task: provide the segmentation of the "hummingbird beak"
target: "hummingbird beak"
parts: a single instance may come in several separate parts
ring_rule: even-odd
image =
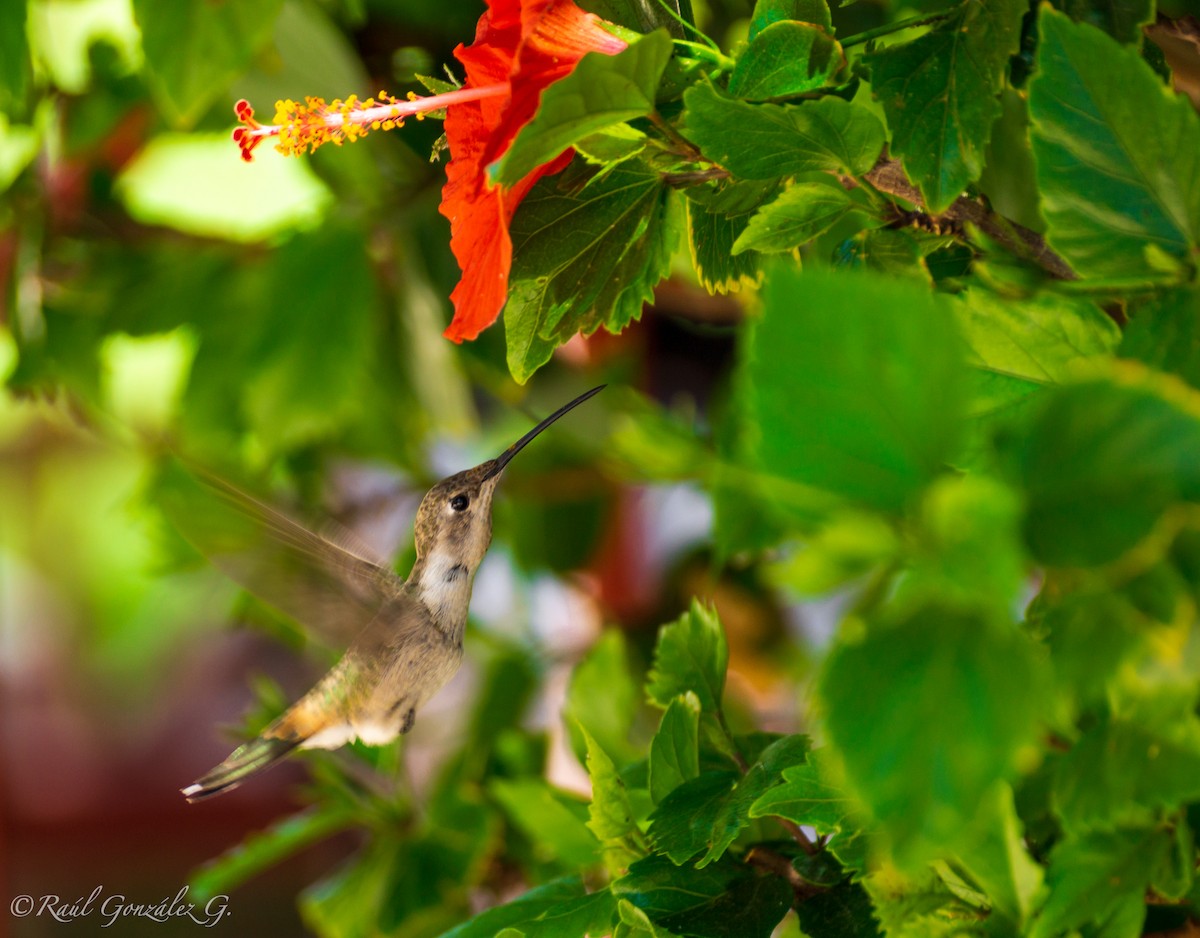
[[[483,482],[498,475],[515,455],[543,431],[570,411],[602,390],[607,385],[600,385],[586,392],[560,408],[548,417],[543,420],[495,459],[492,465],[483,477]]]

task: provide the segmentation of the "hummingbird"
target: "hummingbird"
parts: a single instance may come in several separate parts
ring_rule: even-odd
[[[180,792],[192,803],[229,791],[281,760],[296,748],[334,749],[356,739],[371,745],[382,745],[411,730],[418,710],[457,672],[463,657],[463,640],[474,577],[492,538],[492,501],[497,484],[511,459],[550,425],[603,389],[603,384],[584,393],[550,415],[495,458],[437,482],[422,498],[414,523],[416,560],[406,580],[351,546],[312,531],[218,479],[208,476],[206,483],[235,505],[253,528],[261,530],[277,557],[266,559],[261,551],[234,550],[216,533],[210,513],[163,506],[178,528],[220,569],[251,591],[329,640],[349,642],[347,650],[327,674],[255,738],[234,750],[225,760]]]

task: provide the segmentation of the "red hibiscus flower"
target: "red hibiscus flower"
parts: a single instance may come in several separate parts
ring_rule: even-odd
[[[233,134],[247,161],[263,138],[277,137],[276,148],[286,154],[310,151],[323,143],[357,139],[370,130],[399,127],[407,117],[445,108],[445,129],[451,155],[440,211],[451,222],[451,247],[463,274],[451,297],[456,312],[444,335],[456,342],[472,339],[497,319],[506,299],[513,251],[507,227],[519,203],[540,177],[563,170],[574,154],[570,149],[536,169],[508,189],[488,183],[487,167],[504,154],[519,132],[537,111],[543,90],[568,74],[588,51],[614,54],[626,48],[625,42],[605,29],[601,19],[580,9],[570,0],[488,0],[488,9],[478,23],[475,40],[470,47],[459,46],[454,54],[467,70],[463,88],[433,97],[399,101],[381,93],[378,99],[325,102],[310,97],[303,105],[288,101],[278,102],[274,125],[259,125],[248,102],[239,101],[236,110],[242,125]]]

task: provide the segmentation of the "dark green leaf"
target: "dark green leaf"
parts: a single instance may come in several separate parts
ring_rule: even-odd
[[[1155,21],[1155,0],[1055,0],[1054,6],[1066,13],[1077,22],[1084,22],[1101,29],[1122,43],[1140,46],[1142,41],[1142,27]]]
[[[741,864],[724,860],[699,870],[681,870],[665,857],[653,856],[632,864],[627,875],[613,883],[611,892],[645,912],[654,923],[687,938],[768,938],[789,907],[792,899],[791,890],[783,880],[774,876],[760,876]]]
[[[892,153],[901,156],[907,174],[919,186],[929,211],[940,212],[952,203],[969,183],[979,178],[991,126],[1000,112],[999,96],[1009,56],[1018,50],[1021,19],[1029,7],[1025,0],[975,0],[961,4],[957,13],[921,38],[868,55],[875,95],[880,99],[888,120]]]
[[[562,713],[577,755],[582,755],[586,749],[579,725],[585,726],[604,750],[621,765],[633,761],[639,754],[631,743],[630,734],[640,700],[639,688],[632,674],[624,633],[617,628],[605,631],[572,674]]]
[[[761,436],[756,450],[760,467],[773,476],[862,501],[879,508],[897,510],[938,473],[957,447],[966,370],[947,301],[919,286],[861,273],[800,272],[781,266],[774,269],[765,289],[764,313],[743,354],[748,381],[750,424]]]
[[[819,25],[831,31],[832,23],[829,7],[824,0],[758,0],[754,7],[748,38],[751,42],[766,28],[781,21],[792,20]]]
[[[145,59],[145,76],[160,109],[174,124],[191,125],[221,96],[270,37],[284,0],[262,0],[214,4],[206,0],[134,0],[134,12],[140,28]]]
[[[757,252],[744,251],[736,256],[731,255],[733,245],[749,224],[753,212],[778,192],[778,181],[754,182],[736,182],[689,188],[687,192],[687,212],[689,243],[694,267],[701,284],[711,293],[735,292],[747,283],[757,283],[761,276],[761,259]]]
[[[847,881],[836,886],[832,889],[807,898],[797,909],[801,926],[806,934],[812,936],[837,936],[841,938],[876,938],[881,935],[870,898],[860,884]]]
[[[676,864],[681,865],[713,846],[715,839],[724,832],[715,830],[729,804],[739,777],[736,771],[713,771],[704,773],[678,786],[663,799],[651,816],[649,833],[656,852],[665,854]]]
[[[658,731],[651,742],[649,766],[649,788],[653,802],[659,803],[676,788],[699,775],[699,722],[700,704],[695,694],[689,691],[671,701],[663,715]]]
[[[758,210],[750,219],[746,228],[733,244],[733,254],[740,254],[750,249],[766,252],[788,251],[806,243],[832,227],[856,206],[849,196],[839,185],[813,182],[793,185],[772,202]]]
[[[1123,357],[1139,360],[1154,368],[1177,375],[1195,388],[1200,388],[1200,292],[1193,288],[1168,291],[1136,307],[1121,344],[1119,354]]]
[[[1167,384],[1160,376],[1128,367],[1107,376],[1065,386],[1048,395],[1015,451],[1017,470],[1028,499],[1025,534],[1036,556],[1050,564],[1091,565],[1109,562],[1147,536],[1164,510],[1175,500],[1200,498],[1200,465],[1194,457],[1200,449],[1200,423],[1196,401],[1180,393],[1184,386]]]
[[[562,174],[541,180],[523,201],[510,226],[514,259],[504,314],[510,372],[521,383],[548,360],[554,348],[579,331],[589,335],[602,325],[616,333],[641,315],[642,304],[652,298],[652,288],[667,273],[678,231],[668,216],[668,192],[657,174],[635,160],[623,163],[612,171],[596,178],[583,161],[577,161]]]
[[[1084,277],[1146,276],[1155,273],[1146,251],[1149,246],[1183,261],[1196,249],[1200,210],[1200,120],[1189,100],[1166,89],[1138,54],[1090,26],[1074,24],[1066,17],[1051,10],[1042,10],[1037,73],[1030,85],[1031,135],[1049,243]]]
[[[728,648],[725,635],[715,610],[694,600],[690,610],[673,623],[663,626],[659,633],[646,689],[649,699],[662,708],[668,707],[675,698],[690,691],[695,694],[703,712],[714,713],[720,708],[728,659]]]
[[[747,100],[763,100],[794,95],[825,87],[845,65],[845,54],[828,29],[808,23],[785,20],[770,25],[755,35],[738,59],[729,81],[729,92],[736,97]]]
[[[1163,830],[1134,828],[1067,838],[1054,848],[1048,864],[1045,900],[1030,932],[1031,938],[1050,938],[1090,924],[1094,935],[1138,936],[1145,915],[1144,894],[1155,869],[1170,849],[1170,835]]]
[[[672,42],[666,30],[658,30],[633,42],[624,50],[614,55],[591,53],[584,56],[569,75],[552,84],[542,94],[537,113],[520,131],[504,155],[487,169],[492,181],[505,186],[513,186],[537,167],[552,160],[578,140],[611,126],[648,114],[653,110],[658,83],[672,50]]]
[[[864,640],[838,645],[827,662],[821,684],[830,739],[842,755],[851,784],[892,836],[898,860],[913,862],[923,854],[949,846],[975,812],[989,784],[1014,774],[1021,749],[1033,741],[1038,722],[1048,705],[1045,682],[1031,643],[1010,627],[931,604],[890,621],[872,623]]]
[[[710,84],[702,82],[685,92],[686,132],[707,157],[741,178],[769,180],[811,171],[828,171],[862,175],[873,166],[884,144],[884,131],[879,119],[868,110],[835,97],[825,97],[798,105],[748,104],[721,93]]]
[[[802,762],[808,751],[807,737],[789,736],[777,740],[766,747],[744,776],[726,772],[707,772],[675,789],[659,806],[651,817],[650,834],[658,851],[665,852],[676,864],[682,864],[702,850],[705,854],[696,863],[697,868],[705,867],[721,857],[744,827],[749,823],[751,805],[767,790],[778,783],[783,771]]]

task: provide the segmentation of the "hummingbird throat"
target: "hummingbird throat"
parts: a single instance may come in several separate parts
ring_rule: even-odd
[[[437,627],[460,644],[462,638],[472,591],[473,573],[462,559],[443,547],[432,551],[424,561],[416,581],[416,589],[419,599],[429,610]]]

